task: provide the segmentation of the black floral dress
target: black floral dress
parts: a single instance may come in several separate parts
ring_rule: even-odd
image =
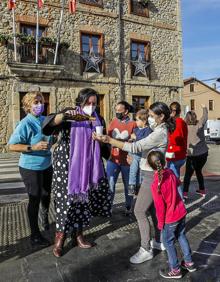
[[[109,189],[108,181],[106,177],[99,181],[98,189],[93,189],[89,191],[88,200],[81,202],[77,202],[68,196],[68,170],[69,164],[70,142],[70,134],[71,126],[70,122],[64,122],[62,125],[55,128],[51,128],[49,124],[56,114],[52,114],[47,117],[43,125],[43,132],[47,135],[51,134],[55,129],[59,134],[59,140],[53,154],[53,172],[54,170],[52,185],[52,190],[55,202],[56,222],[56,231],[68,233],[71,228],[80,229],[89,225],[90,218],[96,216],[103,216],[107,217],[111,216],[111,193]]]

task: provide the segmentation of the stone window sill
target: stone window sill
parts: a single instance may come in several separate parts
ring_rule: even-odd
[[[100,79],[104,78],[104,77],[103,73],[89,72],[83,72],[83,79]]]
[[[150,81],[149,77],[139,76],[132,76],[130,79],[130,80],[138,82],[147,82],[145,81],[149,82],[150,82]]]

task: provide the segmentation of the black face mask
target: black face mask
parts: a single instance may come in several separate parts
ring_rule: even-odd
[[[124,114],[122,113],[116,113],[116,118],[120,120],[122,120],[124,118]]]

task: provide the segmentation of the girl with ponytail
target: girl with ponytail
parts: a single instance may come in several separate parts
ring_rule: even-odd
[[[180,182],[171,169],[165,167],[165,157],[163,153],[159,151],[152,151],[148,154],[147,161],[151,168],[155,171],[154,178],[151,188],[154,203],[156,210],[156,214],[158,223],[158,227],[161,231],[162,236],[162,240],[167,252],[169,264],[169,270],[160,270],[160,275],[165,278],[182,278],[181,267],[191,272],[195,271],[196,268],[192,260],[190,247],[185,234],[185,222],[186,210],[183,202],[178,192],[178,187]],[[180,267],[175,246],[175,240],[178,240],[183,254],[183,260]]]

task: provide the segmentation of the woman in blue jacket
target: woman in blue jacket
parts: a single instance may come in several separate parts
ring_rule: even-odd
[[[41,128],[44,117],[42,114],[44,110],[44,98],[40,92],[30,92],[25,95],[22,101],[24,111],[27,113],[26,117],[21,120],[15,129],[9,140],[9,150],[16,152],[22,152],[19,161],[19,170],[28,193],[29,200],[28,207],[28,216],[31,232],[31,244],[34,245],[46,246],[50,243],[41,235],[38,224],[38,215],[40,202],[42,207],[42,224],[45,230],[49,229],[48,215],[50,200],[52,176],[51,154],[50,149],[50,138],[42,134],[42,130]]]

